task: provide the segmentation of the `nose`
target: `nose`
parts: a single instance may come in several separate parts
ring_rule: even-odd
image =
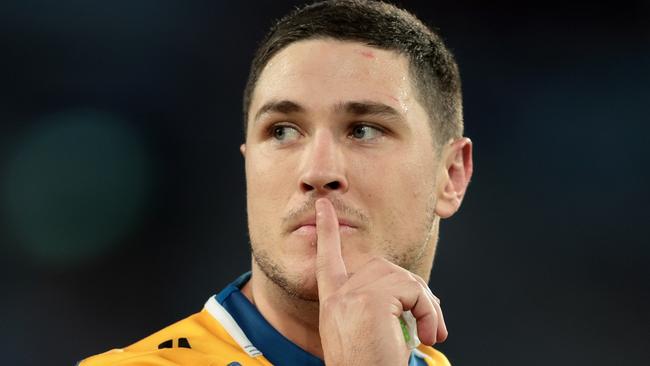
[[[340,146],[329,131],[319,131],[313,135],[312,139],[306,148],[302,161],[301,174],[299,180],[300,190],[304,193],[314,192],[324,194],[337,191],[342,194],[348,190],[348,183],[345,171],[345,160]]]

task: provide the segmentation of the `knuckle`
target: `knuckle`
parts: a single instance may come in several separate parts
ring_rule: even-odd
[[[341,303],[340,299],[340,295],[336,294],[333,294],[326,299],[322,300],[320,304],[322,311],[326,312],[330,312],[337,308],[340,304]]]
[[[426,289],[422,284],[415,280],[412,280],[408,282],[410,286],[412,286],[413,289],[426,295],[428,295],[428,293]]]
[[[426,282],[422,277],[417,274],[410,272],[408,273],[417,281],[422,284],[426,284]]]
[[[376,255],[375,255],[371,257],[371,258],[368,262],[369,265],[376,266],[382,266],[387,264],[385,263],[389,262],[384,258],[380,256]]]
[[[374,302],[374,296],[367,292],[358,291],[351,294],[345,298],[346,305],[351,306],[355,306],[366,307]]]
[[[375,296],[373,294],[366,292],[350,292],[342,294],[333,294],[321,302],[320,306],[322,312],[334,313],[335,312],[344,312],[346,313],[354,309],[369,309],[372,304],[376,302]]]
[[[393,273],[393,277],[394,275],[398,281],[403,284],[410,287],[410,288],[421,287],[421,285],[413,275],[409,272],[405,270],[404,271],[400,271]]]

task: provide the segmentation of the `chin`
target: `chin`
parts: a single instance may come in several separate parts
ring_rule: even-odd
[[[277,261],[275,257],[263,250],[253,250],[253,257],[255,265],[266,277],[288,296],[306,301],[318,301],[318,288],[316,279],[315,262],[315,255],[311,255],[305,256],[299,255],[287,260]]]
[[[318,292],[318,287],[314,268],[307,269],[303,271],[296,271],[292,267],[283,278],[276,278],[271,280],[277,285],[280,286],[287,295],[291,297],[306,301],[315,302],[319,301]]]
[[[315,302],[319,301],[317,281],[316,281],[315,272],[312,277],[307,279],[301,284],[298,285],[295,289],[294,296],[302,300]]]

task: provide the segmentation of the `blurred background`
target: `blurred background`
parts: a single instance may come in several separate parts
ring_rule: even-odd
[[[249,2],[145,0],[81,1],[39,1],[3,0],[0,6],[0,343],[3,365],[70,365],[87,356],[129,344],[202,308],[206,299],[249,268],[243,164],[238,148],[241,141],[241,96],[253,51],[272,21],[302,2],[269,0]],[[403,1],[399,3],[439,29],[457,57],[463,76],[466,130],[475,143],[475,175],[461,212],[441,225],[441,239],[431,281],[432,290],[442,298],[450,337],[440,348],[455,365],[650,365],[650,250],[648,232],[650,134],[650,1],[559,2],[526,3],[498,1]]]

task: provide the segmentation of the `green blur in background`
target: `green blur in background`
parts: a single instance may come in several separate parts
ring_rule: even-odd
[[[93,110],[73,110],[50,115],[37,122],[14,146],[5,169],[5,183],[2,187],[2,207],[7,217],[7,223],[18,247],[13,249],[22,251],[37,261],[56,265],[72,265],[94,258],[118,244],[139,219],[139,214],[150,195],[151,179],[151,165],[146,149],[126,122],[116,116]]]

